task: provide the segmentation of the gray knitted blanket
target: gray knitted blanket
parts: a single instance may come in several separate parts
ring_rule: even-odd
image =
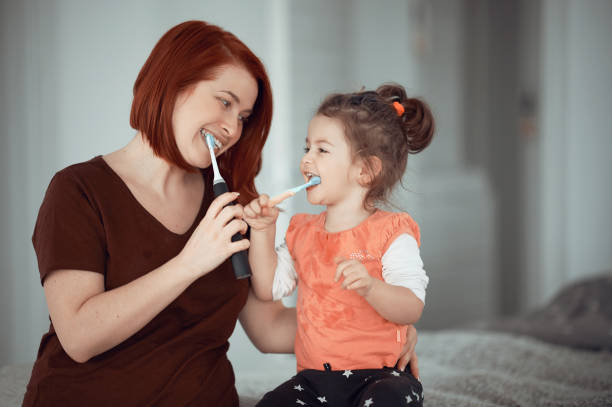
[[[612,353],[605,351],[587,351],[547,343],[524,336],[501,333],[462,330],[458,331],[420,332],[417,349],[426,405],[441,406],[612,406]]]
[[[436,332],[420,331],[417,348],[421,378],[424,388],[426,406],[612,406],[612,353],[605,351],[589,351],[551,344],[527,337],[504,333],[464,330],[447,330]],[[252,406],[257,399],[289,377],[295,368],[295,362],[288,357],[284,366],[276,366],[265,373],[259,372],[253,375],[237,372],[237,386],[241,396],[241,406]],[[0,406],[15,407],[20,405],[30,373],[31,365],[0,367]]]

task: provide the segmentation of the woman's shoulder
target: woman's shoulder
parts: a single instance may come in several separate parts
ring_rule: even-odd
[[[64,180],[72,180],[83,179],[87,180],[92,179],[96,179],[103,175],[108,175],[108,166],[104,161],[103,157],[99,155],[89,160],[82,162],[70,165],[56,172],[54,178],[58,178]]]
[[[107,164],[103,160],[102,156],[97,156],[89,160],[70,165],[56,172],[50,182],[49,189],[92,189],[99,188],[113,179],[112,175]]]

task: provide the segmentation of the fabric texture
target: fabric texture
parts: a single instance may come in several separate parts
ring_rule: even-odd
[[[336,233],[328,233],[324,228],[326,212],[316,215],[299,214],[292,217],[286,235],[286,242],[294,262],[299,281],[297,308],[298,325],[295,343],[295,350],[298,371],[306,369],[320,369],[324,363],[329,363],[337,369],[369,369],[395,365],[406,338],[406,327],[391,322],[381,317],[366,300],[354,291],[342,289],[341,282],[334,282],[336,267],[336,258],[359,259],[373,277],[382,280],[382,257],[396,237],[407,232],[420,242],[419,226],[408,214],[387,212],[378,210],[354,228]]]
[[[236,280],[229,259],[219,267],[195,282],[143,328],[121,344],[81,364],[75,362],[64,352],[51,323],[48,333],[43,336],[24,400],[24,406],[45,405],[80,406],[139,405],[205,405],[238,406],[231,365],[226,356],[228,341],[248,294],[248,281]],[[57,173],[51,181],[40,209],[33,237],[42,283],[49,273],[58,269],[78,269],[103,274],[107,291],[122,286],[160,266],[179,253],[204,215],[212,200],[212,172],[204,169],[205,191],[200,211],[190,229],[182,235],[171,232],[142,207],[119,176],[99,156],[89,161],[71,166]]]
[[[336,407],[405,406],[423,406],[423,389],[421,383],[409,373],[390,368],[378,369],[348,370],[341,371],[333,370],[303,370],[296,375],[267,394],[263,398],[256,406],[261,407],[294,406],[314,406],[327,405]]]
[[[487,328],[502,331],[518,333],[556,344],[594,350],[603,350],[612,351],[612,272],[607,272],[572,282],[565,287],[545,306],[531,311],[527,314],[489,322],[484,324]]]
[[[408,234],[400,234],[392,243],[382,257],[382,279],[389,284],[409,288],[425,304],[426,289],[429,279],[425,272],[416,239]],[[291,294],[297,286],[298,277],[286,242],[276,247],[277,265],[274,276],[272,292],[275,301]]]

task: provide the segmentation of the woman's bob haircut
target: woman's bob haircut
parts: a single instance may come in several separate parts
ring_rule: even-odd
[[[181,93],[202,80],[213,80],[220,66],[235,65],[243,67],[254,77],[258,85],[258,95],[248,120],[245,124],[239,141],[219,158],[218,165],[230,189],[241,193],[239,201],[244,204],[258,196],[253,180],[261,168],[261,153],[270,129],[272,117],[272,94],[269,79],[262,63],[249,48],[234,35],[214,25],[201,21],[186,21],[172,28],[158,41],[141,70],[134,85],[134,97],[131,110],[130,125],[142,134],[157,155],[170,163],[188,171],[197,171],[188,164],[179,152],[172,127],[172,116],[177,96]]]

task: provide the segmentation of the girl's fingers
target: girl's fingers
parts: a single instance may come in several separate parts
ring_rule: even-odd
[[[251,218],[255,218],[257,216],[255,212],[253,210],[250,204],[244,208],[244,213],[245,217]]]
[[[260,205],[262,208],[266,208],[268,205],[269,200],[269,196],[266,194],[261,194],[258,200]]]
[[[335,282],[339,281],[340,277],[344,274],[346,269],[351,265],[350,260],[345,259],[341,257],[337,257],[333,260],[338,264],[334,280]]]
[[[253,200],[250,205],[255,213],[258,215],[261,214],[261,208],[260,204],[257,199],[255,200]]]
[[[346,289],[351,290],[355,290],[360,288],[364,288],[366,285],[362,279],[359,279],[347,285]]]

